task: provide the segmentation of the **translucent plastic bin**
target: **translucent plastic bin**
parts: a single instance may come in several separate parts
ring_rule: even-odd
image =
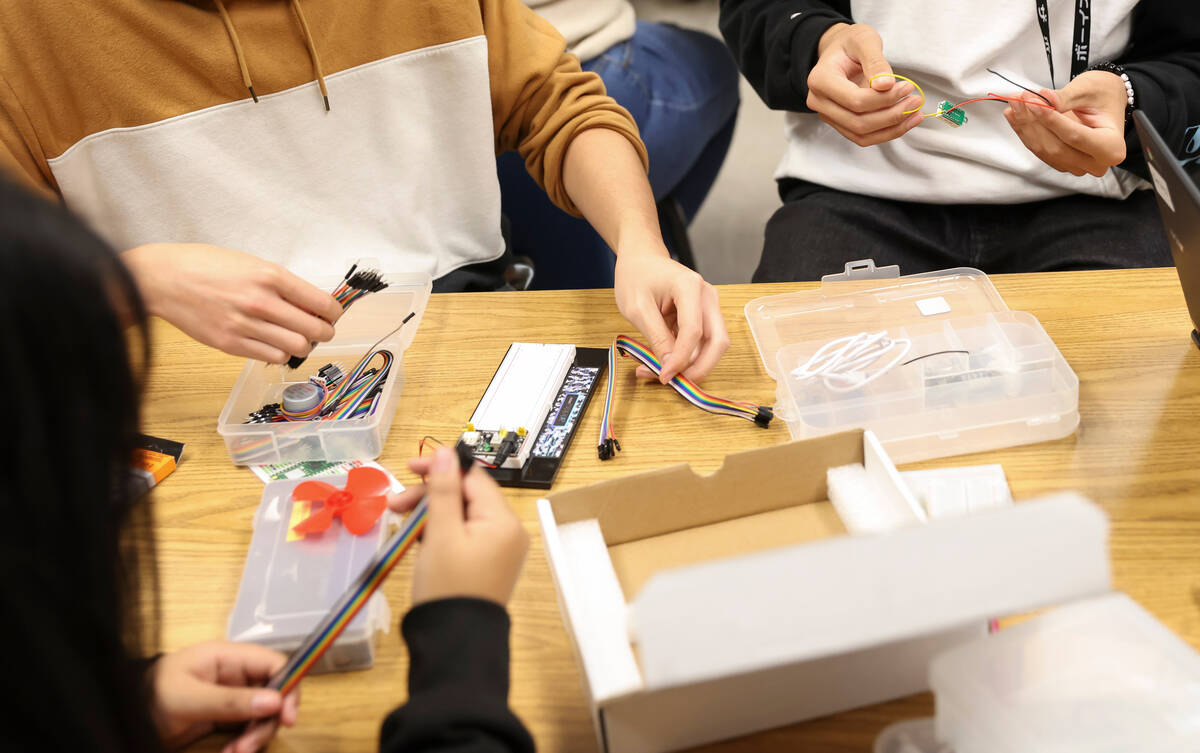
[[[768,374],[778,382],[776,414],[785,421],[793,438],[802,439],[859,427],[873,430],[897,462],[909,462],[1054,439],[1071,434],[1078,425],[1078,379],[1034,315],[1010,311],[983,272],[964,268],[913,276],[864,279],[826,278],[820,290],[763,297],[748,302],[745,312]],[[882,332],[894,340],[907,340],[912,343],[902,360],[878,378],[854,389],[795,372],[830,341],[862,332]],[[892,359],[888,354],[867,369],[872,371]]]
[[[383,274],[390,287],[357,300],[337,323],[335,339],[317,346],[298,370],[247,360],[219,417],[218,430],[234,463],[240,465],[306,461],[331,461],[375,458],[380,455],[394,416],[403,381],[402,356],[416,334],[431,292],[432,280],[426,275]],[[340,363],[347,373],[379,339],[396,328],[411,311],[416,316],[377,345],[391,351],[395,359],[376,410],[364,419],[246,424],[248,414],[270,403],[280,402],[282,391],[289,384],[305,381],[327,362]],[[336,277],[312,281],[321,289],[333,290],[342,278]]]
[[[941,654],[931,663],[930,684],[936,696],[936,737],[957,753],[1169,753],[1200,750],[1200,656],[1128,596],[1113,594],[1054,609],[1050,613]]]
[[[388,537],[388,513],[367,532],[357,536],[347,531],[337,519],[325,533],[296,535],[290,530],[308,516],[311,505],[293,502],[291,494],[304,478],[267,483],[253,521],[254,530],[236,601],[227,623],[227,636],[231,641],[256,643],[288,654],[296,649],[373,559]],[[381,590],[372,595],[366,607],[354,617],[326,654],[313,666],[312,673],[366,669],[374,664],[376,633],[389,630],[391,612]],[[337,487],[345,487],[348,476],[340,475],[320,479]]]

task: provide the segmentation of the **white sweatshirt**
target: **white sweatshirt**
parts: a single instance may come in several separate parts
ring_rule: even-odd
[[[1146,183],[1122,169],[1109,170],[1104,177],[1076,176],[1050,168],[1024,146],[1002,115],[1004,103],[983,102],[965,106],[968,122],[958,129],[937,118],[929,118],[899,139],[865,149],[847,140],[812,113],[788,113],[786,131],[789,145],[775,177],[796,177],[849,192],[929,203],[1021,203],[1077,193],[1122,198]],[[884,42],[884,54],[896,73],[908,76],[922,86],[927,97],[923,112],[935,112],[941,99],[956,103],[992,92],[1008,96],[1019,90],[986,71],[990,67],[1034,90],[1050,86],[1050,74],[1033,0],[946,0],[915,3],[898,0],[852,0],[853,20],[877,29]],[[1128,44],[1132,11],[1138,0],[1092,0],[1091,63],[1116,58]],[[1064,86],[1069,75],[1075,0],[1049,0],[1051,37],[1058,87]]]
[[[613,45],[628,40],[635,32],[635,16],[633,6],[626,0],[523,0],[528,5],[553,25],[565,37],[569,49],[583,61],[588,61],[598,56]]]

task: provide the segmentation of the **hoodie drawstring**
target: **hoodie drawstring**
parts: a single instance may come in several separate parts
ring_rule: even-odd
[[[240,69],[244,84],[249,91],[255,103],[259,100],[254,90],[242,47],[235,28],[222,0],[213,0],[231,41],[237,62]]]
[[[326,111],[330,111],[329,97],[319,57],[308,24],[301,8],[299,0],[291,0],[291,6],[299,22],[314,68],[317,81],[323,98]]]
[[[326,111],[330,111],[330,103],[323,71],[312,35],[298,0],[290,0],[292,9],[299,23],[313,66]],[[256,104],[259,100],[255,92],[241,43],[223,0],[213,0],[231,41],[239,68],[245,85]]]

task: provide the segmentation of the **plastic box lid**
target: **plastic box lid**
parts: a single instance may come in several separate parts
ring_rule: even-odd
[[[937,700],[937,737],[959,753],[1002,753],[1033,751],[1061,753],[1169,753],[1196,749],[1200,742],[1200,655],[1125,594],[1112,594],[1065,606],[1016,626],[946,652],[932,661],[929,678]]]
[[[227,623],[227,635],[230,640],[255,643],[284,652],[294,651],[369,563],[386,541],[389,517],[385,514],[368,532],[357,536],[346,530],[337,518],[326,532],[304,536],[290,530],[308,515],[310,505],[293,503],[292,492],[305,478],[267,483],[253,521],[254,530],[235,604]],[[375,632],[387,629],[391,614],[381,592],[375,593],[367,607],[353,619],[313,671],[318,672],[360,669],[373,665]],[[345,486],[348,477],[343,474],[318,479],[339,488]]]
[[[307,461],[331,461],[374,458],[380,455],[394,416],[403,381],[402,355],[416,335],[432,289],[432,279],[427,275],[383,273],[389,287],[358,300],[337,323],[334,340],[317,346],[298,370],[248,359],[219,416],[218,429],[234,463],[239,465]],[[244,424],[248,415],[268,403],[279,402],[283,388],[291,383],[303,382],[325,363],[337,362],[348,372],[373,345],[392,351],[395,360],[375,412],[364,418],[349,420]],[[311,281],[322,290],[333,290],[343,278],[331,277]],[[397,331],[392,332],[411,311],[415,316]],[[371,266],[369,259],[361,265]]]
[[[902,463],[1054,439],[1071,434],[1078,424],[1078,379],[1034,315],[1010,311],[986,275],[977,269],[961,268],[901,277],[898,267],[876,268],[872,261],[847,263],[845,273],[824,278],[820,289],[756,298],[744,310],[766,371],[777,383],[776,414],[786,422],[793,438],[800,439],[861,427],[873,430],[896,462]],[[907,354],[885,374],[857,389],[794,373],[831,340],[861,333],[886,331],[889,338],[911,342]],[[867,367],[868,373],[891,360],[899,349]]]

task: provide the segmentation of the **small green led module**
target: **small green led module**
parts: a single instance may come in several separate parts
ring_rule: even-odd
[[[938,106],[939,113],[938,117],[952,126],[957,128],[963,125],[967,122],[967,117],[965,112],[962,108],[950,109],[955,105],[947,100],[942,100]]]

